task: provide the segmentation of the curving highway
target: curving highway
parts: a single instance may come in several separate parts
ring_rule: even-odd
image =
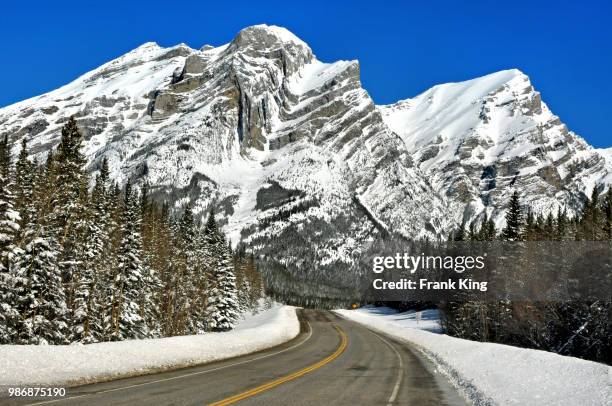
[[[245,405],[462,405],[466,403],[439,374],[434,373],[431,365],[406,345],[351,321],[346,320],[329,311],[304,309],[298,311],[302,327],[301,332],[294,340],[268,350],[202,366],[84,386],[68,389],[67,397],[49,401],[23,400],[18,404],[80,405],[213,405],[217,406],[234,404]]]

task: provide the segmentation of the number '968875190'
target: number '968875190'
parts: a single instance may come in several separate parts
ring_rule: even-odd
[[[8,393],[9,397],[62,397],[66,395],[66,389],[59,387],[8,387]]]

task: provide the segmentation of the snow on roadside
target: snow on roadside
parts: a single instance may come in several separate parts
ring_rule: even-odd
[[[206,363],[242,355],[278,345],[295,337],[299,332],[299,324],[294,307],[275,305],[271,308],[253,316],[249,315],[232,331],[219,333],[208,333],[200,335],[100,343],[85,345],[45,346],[23,345],[0,345],[0,386],[70,386],[108,380]]]
[[[440,320],[440,315],[438,309],[428,309],[418,312],[413,311],[399,312],[397,310],[386,307],[365,306],[352,311],[351,314],[362,314],[372,316],[377,316],[381,321],[392,322],[397,324],[404,328],[413,328],[432,332],[433,333],[441,333],[443,330]],[[337,311],[341,313],[343,311]]]
[[[527,349],[492,343],[485,343],[470,341],[422,330],[415,325],[414,312],[406,313],[398,313],[386,308],[365,308],[356,310],[336,310],[340,315],[412,344],[433,361],[439,371],[445,375],[471,400],[477,405],[578,405],[582,406],[612,404],[612,367],[598,363],[538,350]]]

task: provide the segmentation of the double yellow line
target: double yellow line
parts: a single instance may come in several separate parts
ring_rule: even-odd
[[[239,401],[253,396],[278,386],[284,383],[298,378],[306,374],[318,369],[339,357],[345,350],[348,344],[348,337],[338,326],[334,326],[338,332],[341,338],[341,343],[334,353],[322,360],[310,366],[286,376],[282,377],[270,382],[241,393],[216,402],[210,404],[209,406],[223,406],[232,404]]]

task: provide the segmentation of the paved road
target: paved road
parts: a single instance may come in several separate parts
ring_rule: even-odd
[[[406,346],[380,334],[375,333],[356,323],[341,318],[332,312],[317,310],[301,310],[302,333],[290,342],[262,352],[202,366],[68,389],[68,398],[38,404],[65,405],[198,405],[213,404],[217,406],[235,403],[242,405],[444,405],[461,405],[466,404],[439,375],[432,372],[432,366]]]

